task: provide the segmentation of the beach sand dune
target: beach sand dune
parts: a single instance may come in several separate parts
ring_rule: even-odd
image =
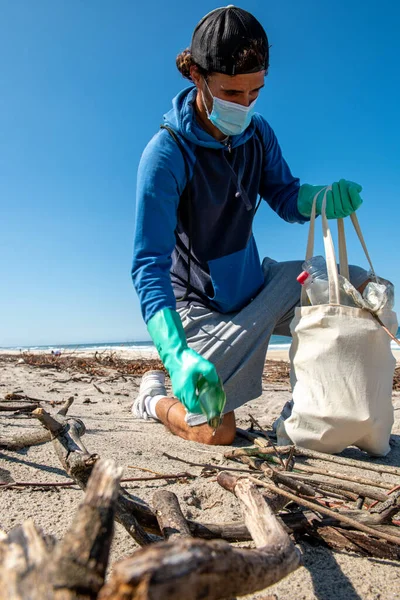
[[[131,493],[151,504],[154,490],[165,488],[176,493],[186,516],[203,522],[243,521],[238,501],[217,484],[214,477],[200,477],[201,469],[166,458],[163,453],[194,462],[231,466],[223,457],[224,448],[202,446],[170,435],[160,423],[136,421],[131,417],[130,408],[140,383],[140,375],[115,378],[101,375],[88,376],[79,369],[71,366],[68,371],[18,362],[18,355],[10,358],[0,354],[0,398],[11,392],[22,392],[30,397],[58,401],[74,396],[74,402],[68,414],[83,419],[87,429],[84,442],[89,451],[113,459],[124,468],[123,478],[144,475],[140,468],[166,474],[188,471],[199,477],[181,484],[162,481],[124,483]],[[304,556],[304,567],[266,591],[247,597],[260,600],[268,594],[275,594],[277,599],[318,600],[392,599],[399,598],[400,582],[399,562],[362,557],[348,552],[337,552],[302,541],[300,546]],[[61,538],[83,497],[79,488],[27,488],[0,489],[0,529],[7,531],[30,517],[46,532]],[[68,478],[56,456],[51,443],[16,451],[1,450],[0,455],[0,477],[3,481],[48,482],[66,482]],[[268,427],[278,415],[283,405],[291,396],[287,374],[284,363],[277,363],[277,367],[269,366],[264,380],[262,396],[237,411],[238,427],[248,428],[251,413],[264,427]],[[393,447],[389,457],[374,462],[400,465],[400,392],[394,391],[393,396],[396,419],[393,431]],[[0,435],[10,435],[38,426],[33,419],[12,417],[0,412]],[[133,552],[137,546],[121,526],[117,524],[110,563]],[[348,449],[344,455],[361,459],[367,457],[355,449]],[[268,359],[287,359],[287,354],[269,354]],[[397,484],[390,474],[375,477]],[[238,437],[233,445],[240,446],[246,443]]]

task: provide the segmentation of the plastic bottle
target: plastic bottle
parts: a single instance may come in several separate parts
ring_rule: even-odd
[[[305,289],[308,297],[312,305],[325,304],[329,304],[329,284],[327,278],[317,277],[316,278],[307,271],[303,271],[297,278],[297,280]]]
[[[302,265],[303,271],[300,275],[301,281],[298,277],[299,282],[306,286],[306,291],[312,305],[317,304],[329,304],[329,282],[325,258],[321,255],[317,255],[306,261]],[[348,289],[351,284],[343,277],[339,274],[339,284],[340,304],[348,306],[358,306],[351,294],[348,293]],[[308,281],[304,274],[305,272],[311,277]]]
[[[308,260],[305,261],[302,266],[303,271],[305,271],[311,275],[316,279],[317,278],[328,280],[327,267],[325,258],[321,255],[317,255]]]
[[[221,380],[219,380],[219,385],[210,385],[204,377],[200,377],[197,384],[198,397],[201,408],[207,419],[208,425],[216,430],[222,420],[222,414],[226,401],[226,397]]]

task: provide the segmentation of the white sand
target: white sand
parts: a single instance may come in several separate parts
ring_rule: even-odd
[[[197,462],[213,462],[220,465],[233,466],[223,458],[224,448],[203,446],[174,437],[160,423],[136,421],[130,415],[131,403],[138,389],[140,377],[129,377],[104,383],[104,378],[70,380],[74,373],[61,372],[19,364],[4,363],[0,359],[0,398],[8,392],[20,390],[33,397],[51,400],[64,400],[74,394],[75,400],[69,413],[83,420],[88,430],[83,440],[89,452],[96,452],[102,457],[111,457],[124,467],[124,477],[140,476],[141,472],[128,467],[134,465],[165,473],[176,473],[186,470],[199,475],[201,469],[163,458],[162,452]],[[268,594],[275,594],[278,599],[318,600],[390,600],[400,597],[400,563],[363,557],[347,552],[333,552],[326,548],[302,542],[300,546],[304,554],[305,566],[268,590]],[[0,528],[6,531],[30,517],[47,532],[61,538],[82,498],[82,492],[76,487],[41,489],[0,489]],[[205,522],[242,521],[240,506],[234,497],[219,487],[214,478],[198,478],[187,483],[145,482],[125,484],[131,493],[151,503],[153,491],[165,487],[178,495],[185,515]],[[65,481],[66,477],[50,442],[43,445],[16,452],[0,451],[0,475],[19,481]],[[238,426],[248,427],[248,413],[253,414],[265,427],[271,423],[291,395],[288,387],[281,384],[265,384],[262,397],[249,403],[237,411]],[[136,545],[123,528],[117,523],[111,562],[132,552]],[[390,456],[381,462],[389,464],[400,464],[400,393],[393,393],[396,419],[393,431],[394,446]],[[0,412],[0,436],[33,427],[36,423],[26,418],[16,419]],[[277,351],[269,353],[269,358],[283,359],[288,353]],[[349,449],[346,455],[361,458],[362,454],[354,449]],[[266,591],[250,597],[260,600],[267,595]],[[382,475],[386,480],[397,483],[390,475]],[[237,437],[234,446],[243,445],[243,441]],[[100,393],[94,386],[94,382],[105,393]]]

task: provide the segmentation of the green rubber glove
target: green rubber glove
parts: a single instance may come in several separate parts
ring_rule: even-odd
[[[362,199],[359,195],[362,189],[361,185],[341,178],[341,180],[332,184],[332,191],[328,191],[327,195],[326,210],[326,215],[328,219],[335,219],[347,217],[358,209],[362,203]],[[300,185],[297,204],[299,212],[303,215],[307,217],[311,216],[312,205],[315,194],[320,191],[317,199],[316,208],[316,214],[320,216],[324,194],[325,186],[315,186],[307,184]]]
[[[149,333],[170,376],[174,394],[182,403],[189,412],[202,414],[202,410],[198,399],[197,386],[200,378],[211,386],[223,392],[222,385],[214,365],[210,362],[188,347],[180,317],[176,311],[169,309],[163,309],[155,314],[149,321],[147,325]]]

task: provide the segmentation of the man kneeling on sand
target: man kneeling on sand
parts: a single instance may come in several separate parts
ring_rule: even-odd
[[[303,185],[290,171],[271,126],[254,108],[266,78],[269,64],[269,43],[264,29],[253,15],[237,7],[227,6],[208,13],[195,28],[190,47],[177,57],[177,68],[192,84],[173,99],[173,107],[164,117],[164,125],[148,144],[142,156],[138,172],[136,233],[132,276],[147,327],[171,379],[174,397],[167,397],[163,371],[145,373],[132,410],[135,417],[159,419],[174,433],[186,439],[212,444],[230,444],[236,435],[234,409],[261,395],[262,371],[271,334],[290,335],[289,325],[300,300],[300,286],[296,279],[301,270],[302,261],[278,262],[270,258],[260,261],[252,230],[258,195],[287,223],[303,223],[309,220],[313,197],[326,186]],[[341,178],[328,194],[326,212],[328,218],[346,217],[359,207],[361,186]],[[198,380],[206,381],[217,397],[225,390],[226,402],[222,423],[214,433],[201,409],[198,394]],[[355,287],[362,289],[368,280],[367,272],[359,267],[350,267],[350,278]],[[322,197],[316,208],[320,215]]]

